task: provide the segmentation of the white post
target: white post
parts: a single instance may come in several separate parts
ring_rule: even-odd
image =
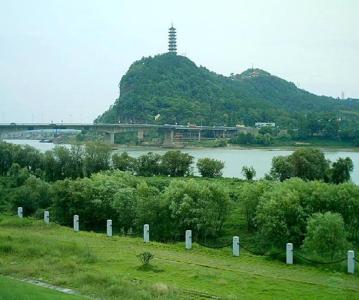
[[[348,273],[353,274],[354,274],[355,270],[355,254],[353,250],[349,250],[347,253],[347,269]]]
[[[112,220],[108,219],[110,220],[107,220],[107,236],[110,237],[112,236]]]
[[[144,231],[144,242],[147,243],[149,242],[149,225],[147,224],[145,224],[143,229]]]
[[[233,243],[232,250],[233,256],[239,256],[240,251],[239,238],[238,236],[233,236]]]
[[[185,248],[189,250],[190,249],[192,248],[192,231],[190,230],[186,230],[185,235]]]
[[[77,232],[79,231],[79,217],[78,215],[74,215],[73,219],[73,223],[74,231]]]
[[[19,218],[23,218],[23,208],[22,207],[18,207],[18,209],[17,213]]]
[[[291,243],[287,243],[286,246],[286,264],[293,264],[293,244]]]
[[[49,211],[44,211],[44,222],[47,224],[49,224]]]

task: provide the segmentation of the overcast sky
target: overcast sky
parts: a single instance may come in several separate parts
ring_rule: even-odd
[[[240,73],[252,66],[263,69],[273,74],[293,82],[300,87],[317,94],[338,97],[344,91],[346,97],[359,97],[359,0],[256,0],[225,0],[187,1],[89,0],[0,0],[0,122],[90,122],[112,104],[118,95],[118,83],[133,61],[146,56],[167,52],[167,31],[172,21],[178,31],[178,53],[185,55],[196,63],[220,74]]]

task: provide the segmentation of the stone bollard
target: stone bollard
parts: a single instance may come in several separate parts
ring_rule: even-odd
[[[112,237],[112,220],[108,219],[110,220],[107,220],[107,235],[108,237]]]
[[[353,250],[349,250],[347,253],[347,272],[351,274],[354,274],[355,270],[355,254]]]
[[[79,231],[79,217],[78,215],[74,215],[73,219],[73,223],[74,231],[77,232]]]
[[[22,207],[18,207],[17,213],[19,218],[23,218],[23,208]]]
[[[144,233],[143,231],[144,237],[144,242],[147,243],[149,242],[149,225],[147,224],[145,224],[143,228]]]
[[[293,244],[291,243],[287,243],[286,246],[286,264],[293,264]]]
[[[233,236],[233,243],[232,250],[233,256],[239,256],[240,252],[240,250],[239,237],[237,236]]]
[[[192,249],[192,231],[190,230],[186,230],[185,235],[185,248],[189,250],[190,249]]]
[[[49,224],[50,220],[49,219],[49,211],[44,211],[44,222],[47,224]]]

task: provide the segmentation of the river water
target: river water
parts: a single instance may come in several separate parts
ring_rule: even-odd
[[[254,149],[224,148],[197,148],[195,149],[181,149],[181,151],[188,153],[193,156],[195,161],[201,158],[207,157],[221,160],[225,162],[225,167],[223,171],[223,176],[228,177],[237,177],[242,178],[241,170],[243,166],[253,166],[256,171],[256,179],[261,178],[270,170],[272,159],[273,157],[281,155],[285,156],[290,154],[294,151],[289,150],[275,149]],[[350,157],[354,164],[354,170],[351,176],[354,183],[359,184],[359,152],[352,151],[332,150],[323,150],[327,159],[334,161],[341,157]],[[7,140],[7,142],[18,144],[27,144],[36,148],[42,151],[51,150],[56,146],[51,143],[40,143],[39,141],[31,140]],[[127,151],[132,157],[137,157],[150,151],[162,154],[169,150],[167,149],[135,148],[120,148],[115,152]]]

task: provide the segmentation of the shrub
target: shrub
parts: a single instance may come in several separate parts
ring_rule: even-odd
[[[242,169],[242,173],[248,181],[253,180],[253,179],[256,175],[256,171],[255,170],[252,166],[250,167],[244,166]]]
[[[190,167],[192,163],[193,159],[193,156],[192,156],[187,153],[182,153],[182,152],[178,150],[176,151],[168,151],[162,156],[161,161],[161,173],[165,175],[180,177],[182,177],[186,175],[189,175],[191,170]]]
[[[344,226],[344,222],[342,216],[337,213],[326,212],[325,214],[317,213],[310,217],[308,221],[307,229],[307,233],[303,244],[303,248],[308,252],[315,254],[320,257],[333,259],[344,254],[345,249],[348,244],[346,238],[346,234]]]
[[[197,167],[202,177],[221,177],[222,175],[222,171],[224,167],[224,162],[223,162],[219,160],[207,158],[202,158],[204,159],[199,159],[197,163]]]
[[[142,266],[146,266],[150,264],[150,262],[154,257],[155,256],[151,253],[146,251],[146,252],[141,253],[135,256],[137,256],[137,257],[140,261],[142,265]]]

